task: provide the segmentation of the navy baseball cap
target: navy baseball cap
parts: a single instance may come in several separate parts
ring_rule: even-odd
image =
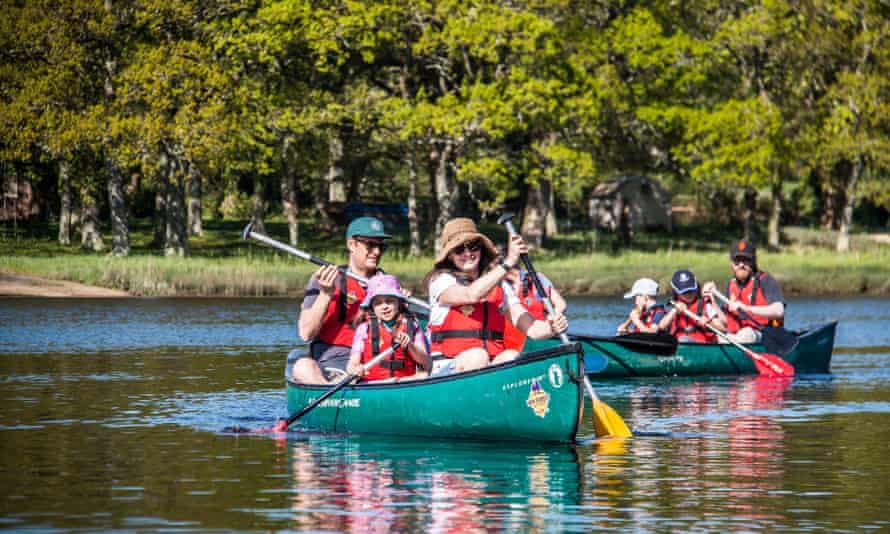
[[[671,281],[672,289],[679,295],[698,290],[698,284],[693,273],[688,270],[678,270],[673,275]]]

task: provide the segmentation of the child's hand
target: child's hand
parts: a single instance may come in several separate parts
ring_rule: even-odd
[[[405,350],[410,342],[411,341],[408,335],[404,332],[399,332],[394,339],[394,343],[402,349]]]
[[[357,360],[350,359],[347,366],[347,373],[352,375],[363,376],[364,374],[363,367],[359,361]]]

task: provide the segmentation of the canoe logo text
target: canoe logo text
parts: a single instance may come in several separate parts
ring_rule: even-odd
[[[550,396],[547,392],[543,390],[538,380],[532,380],[531,389],[526,403],[538,417],[544,418],[549,410],[549,402]]]
[[[558,364],[552,364],[549,368],[548,372],[548,376],[549,380],[551,386],[555,388],[561,388],[564,383],[564,376],[562,370]]]

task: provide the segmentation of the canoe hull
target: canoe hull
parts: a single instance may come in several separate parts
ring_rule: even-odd
[[[462,374],[393,384],[364,384],[346,387],[300,419],[299,426],[316,431],[379,434],[440,438],[508,441],[563,442],[574,441],[583,412],[583,391],[576,379],[584,371],[578,344],[567,346],[553,347],[527,354],[517,361]],[[303,385],[287,381],[288,411],[293,414],[323,393],[327,387]]]
[[[676,350],[666,355],[662,350],[649,352],[628,347],[604,338],[581,342],[588,357],[606,356],[609,364],[600,372],[595,374],[597,379],[606,378],[685,376],[757,374],[752,359],[732,345],[718,344],[679,343]],[[829,373],[837,322],[833,322],[809,329],[800,335],[794,348],[782,358],[794,366],[797,374],[820,374]],[[532,351],[554,343],[548,340],[529,342],[526,347]],[[766,352],[761,344],[746,345],[756,352]]]

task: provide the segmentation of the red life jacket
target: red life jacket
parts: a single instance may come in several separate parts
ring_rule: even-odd
[[[656,304],[651,307],[643,311],[640,315],[640,321],[648,328],[657,327],[657,323],[655,320],[656,315],[666,313],[665,307],[662,305]],[[628,332],[636,332],[637,328],[635,323],[631,322],[628,327]]]
[[[540,320],[546,320],[546,308],[542,300],[538,295],[536,287],[534,286],[532,278],[526,273],[521,273],[520,289],[520,293],[519,297],[522,304],[533,318]],[[506,349],[521,350],[527,337],[509,321],[505,321],[504,342]]]
[[[683,313],[678,313],[674,317],[671,326],[671,334],[678,338],[683,337],[688,341],[703,343],[712,343],[716,342],[716,335],[706,327],[700,327],[695,320]],[[692,310],[692,306],[687,307],[698,316],[704,318],[704,313],[705,307],[703,299],[700,296],[697,300],[697,310]]]
[[[467,349],[481,347],[487,351],[491,360],[505,350],[504,335],[506,319],[499,309],[504,300],[503,289],[498,284],[484,300],[478,303],[451,306],[443,322],[438,325],[429,325],[431,348],[431,352],[440,353],[447,358],[453,358]]]
[[[392,332],[385,328],[375,316],[371,316],[369,320],[369,334],[366,339],[361,359],[363,364],[368,362],[379,353],[393,345],[393,339],[398,333],[403,332],[407,333],[413,344],[416,331],[416,323],[412,317],[402,318]],[[399,347],[392,354],[370,369],[364,377],[365,381],[385,380],[389,378],[411,376],[416,373],[416,363],[406,351]]]
[[[355,280],[340,273],[334,291],[322,321],[322,326],[315,340],[329,344],[350,347],[355,333],[352,322],[359,311],[359,307],[366,294],[366,289]]]
[[[728,298],[742,303],[746,305],[763,306],[770,304],[761,287],[761,278],[765,273],[759,271],[751,275],[743,286],[734,278],[729,282],[728,291]],[[779,319],[770,320],[762,316],[747,313],[740,310],[735,313],[726,312],[727,329],[730,333],[734,333],[745,327],[749,327],[759,330],[767,326],[782,326],[783,321]]]

